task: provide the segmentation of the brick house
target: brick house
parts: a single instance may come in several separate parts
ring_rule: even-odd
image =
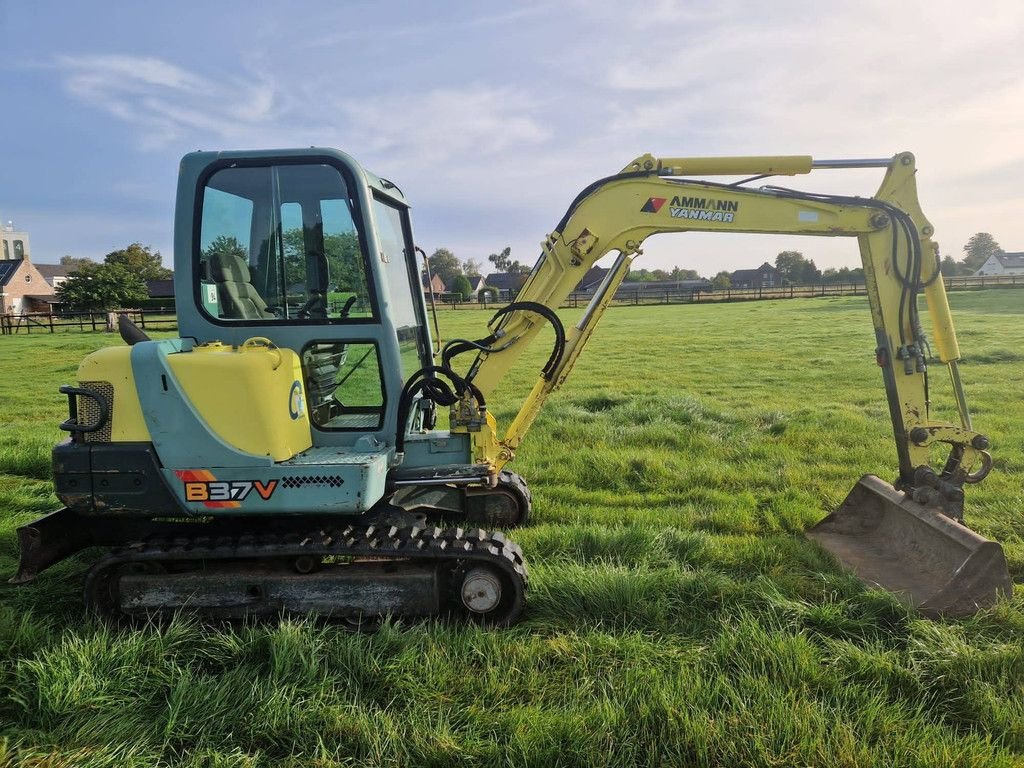
[[[46,311],[55,294],[54,289],[40,272],[26,257],[21,259],[0,260],[0,314],[19,314],[35,311]]]
[[[421,284],[425,296],[429,298],[432,294],[436,300],[447,290],[445,284],[437,274],[431,274],[429,281],[426,272],[421,272]]]

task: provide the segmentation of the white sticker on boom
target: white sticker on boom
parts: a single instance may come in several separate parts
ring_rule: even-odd
[[[803,222],[817,222],[819,218],[818,212],[813,211],[798,211],[798,221]]]

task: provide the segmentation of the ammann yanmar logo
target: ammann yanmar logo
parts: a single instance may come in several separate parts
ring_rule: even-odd
[[[739,208],[739,202],[734,200],[724,200],[691,196],[674,196],[669,203],[668,212],[672,218],[676,218],[715,222],[730,223],[734,221]],[[658,213],[662,208],[668,199],[664,198],[650,197],[641,209],[643,213]]]

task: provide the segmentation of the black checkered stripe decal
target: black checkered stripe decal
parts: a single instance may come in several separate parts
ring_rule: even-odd
[[[343,477],[331,475],[325,476],[317,475],[315,476],[297,476],[284,478],[279,482],[283,488],[299,488],[305,486],[326,486],[334,488],[342,486],[344,482]]]

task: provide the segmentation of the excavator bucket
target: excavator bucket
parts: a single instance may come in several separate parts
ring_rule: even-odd
[[[994,603],[998,597],[1012,593],[1012,583],[1001,546],[958,523],[935,508],[913,501],[910,497],[874,475],[864,475],[837,510],[807,531],[807,535],[826,549],[863,582],[895,593],[909,605],[927,616],[966,616]]]

